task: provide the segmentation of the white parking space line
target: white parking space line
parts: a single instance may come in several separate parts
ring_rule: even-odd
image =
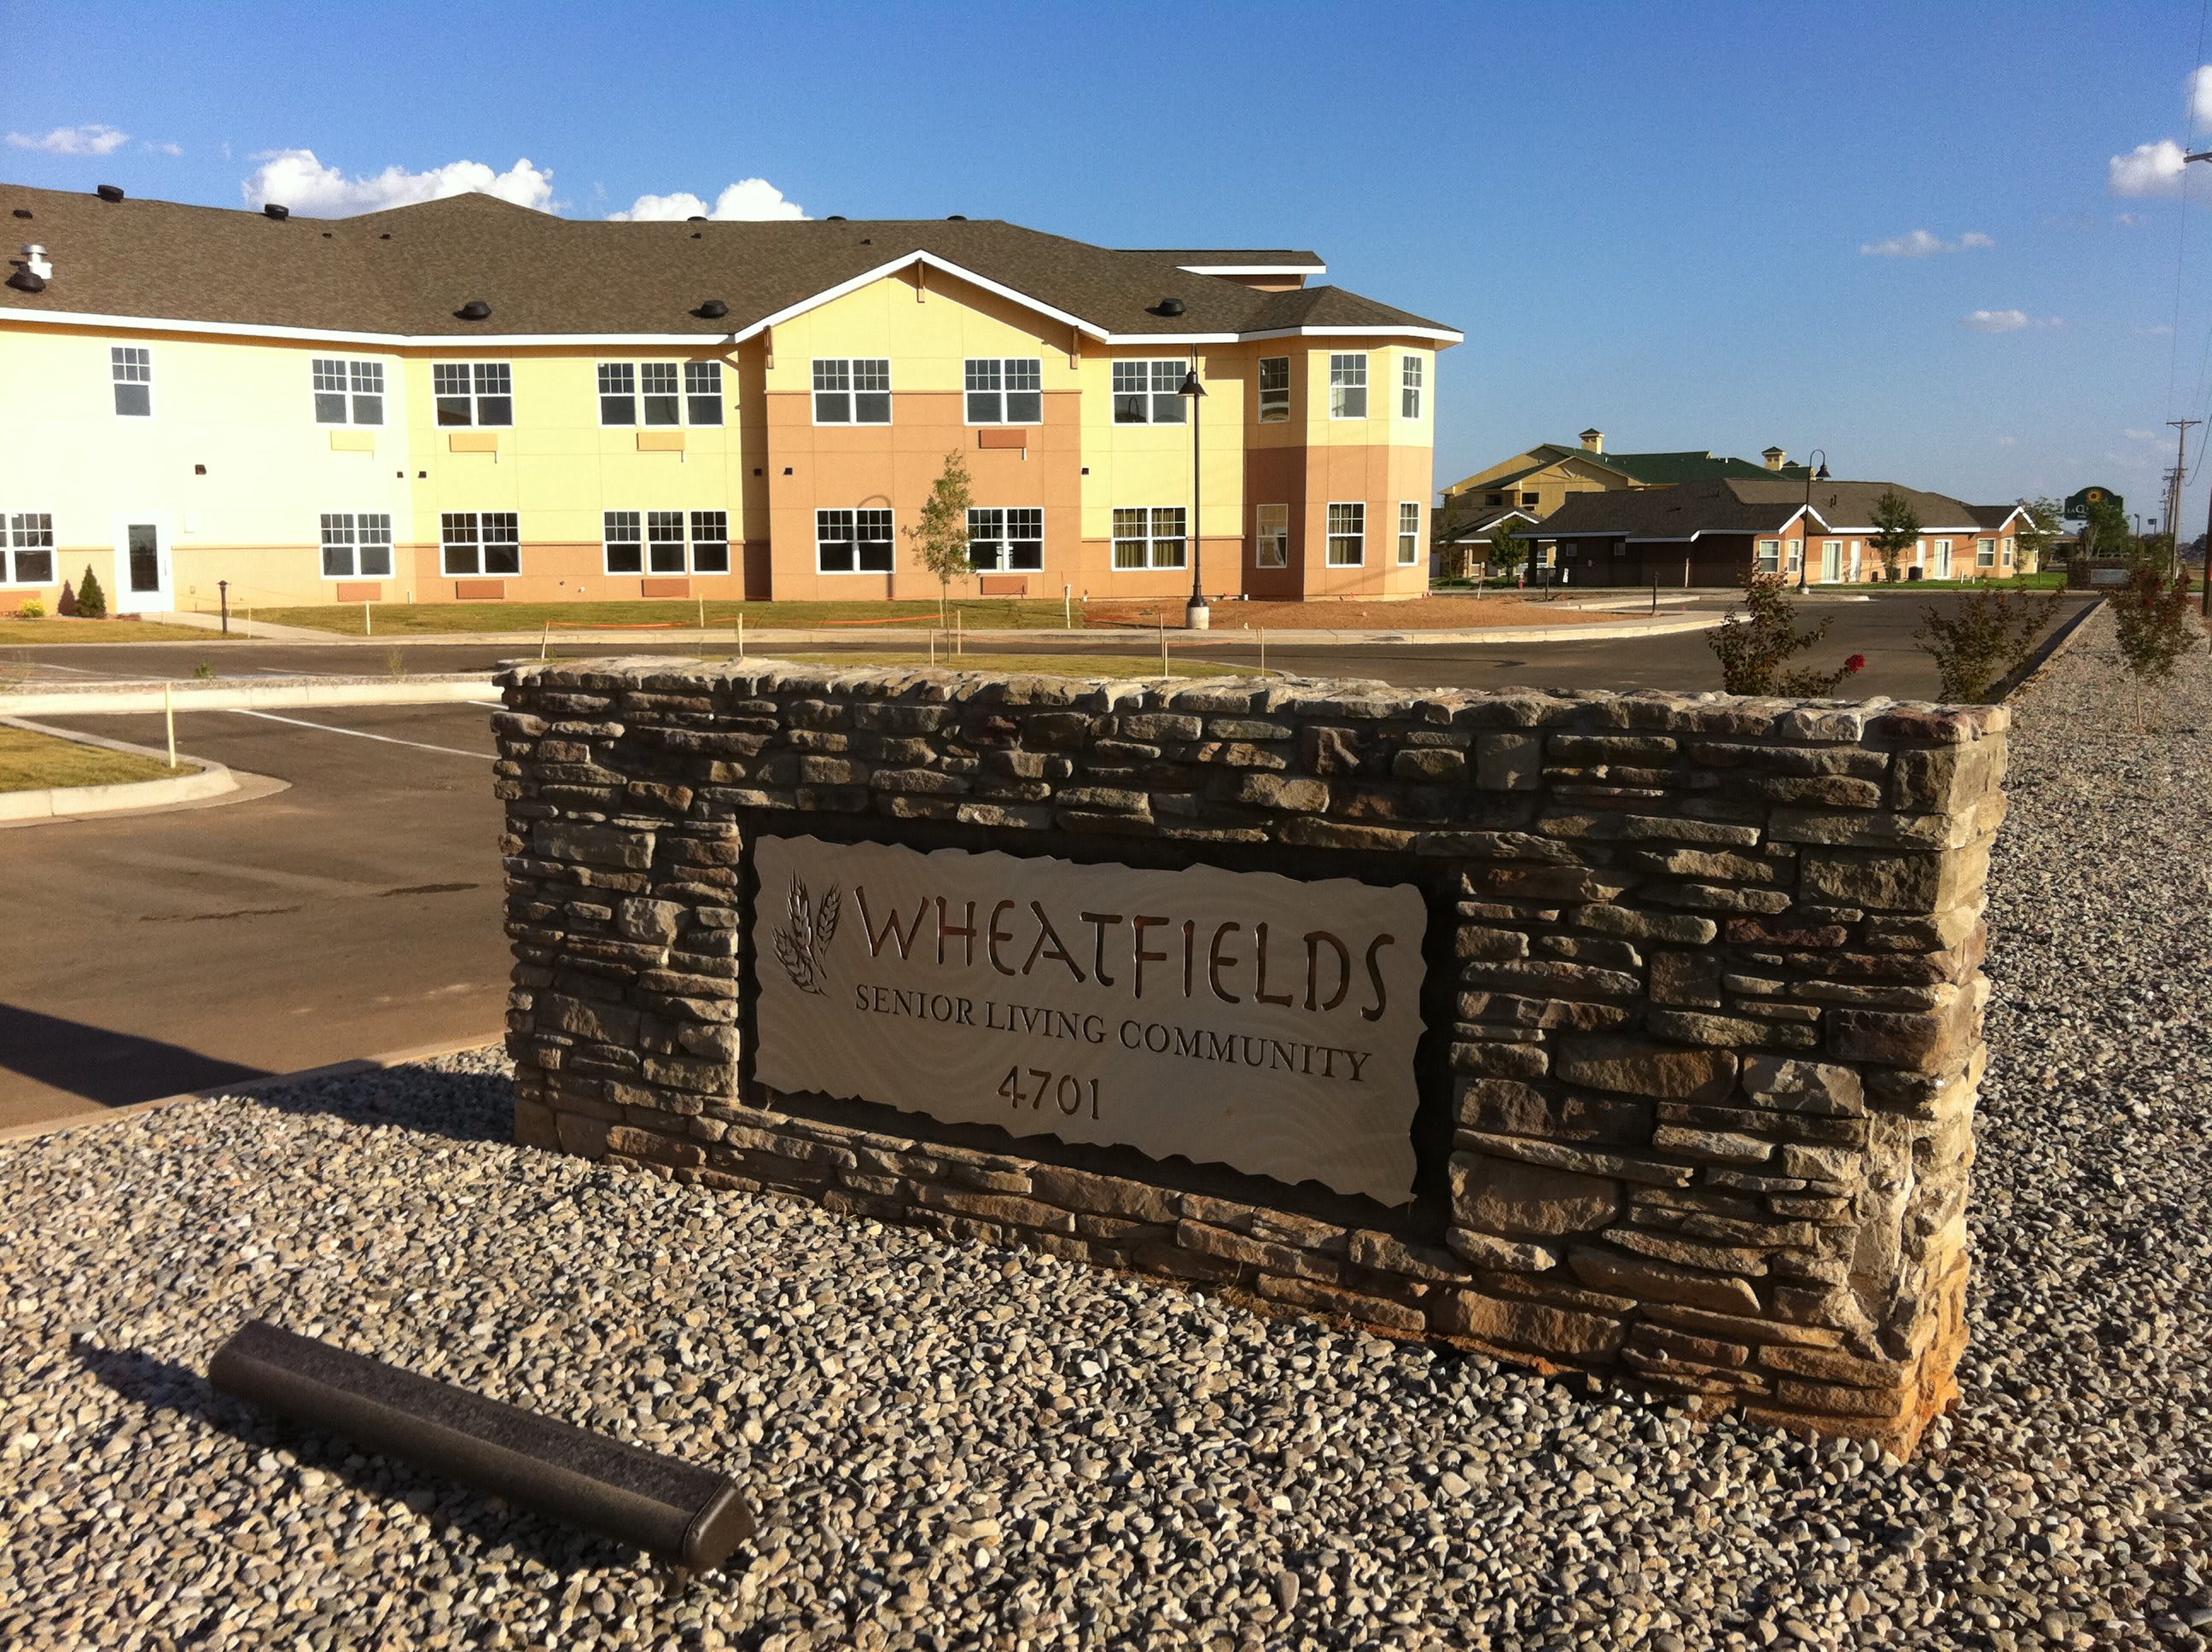
[[[471,706],[503,710],[507,709],[503,702],[489,702],[469,701],[463,703]]]
[[[278,715],[271,713],[232,708],[234,714],[421,750],[493,762],[499,761],[496,755],[438,745]]]

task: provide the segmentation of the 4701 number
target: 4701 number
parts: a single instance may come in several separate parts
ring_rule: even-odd
[[[1090,1115],[1094,1121],[1099,1118],[1099,1080],[1095,1077],[1086,1080],[1071,1073],[1056,1075],[1047,1070],[1026,1069],[1027,1077],[1035,1081],[1034,1090],[1025,1091],[1022,1082],[1025,1070],[1012,1066],[997,1092],[1017,1110],[1026,1102],[1032,1109],[1041,1111],[1048,1098],[1063,1115],[1073,1117],[1082,1111],[1087,1099]]]

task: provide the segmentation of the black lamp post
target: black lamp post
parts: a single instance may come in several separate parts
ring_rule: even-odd
[[[1201,563],[1201,538],[1200,530],[1200,403],[1206,394],[1200,381],[1195,355],[1193,364],[1177,393],[1187,399],[1193,440],[1193,501],[1188,538],[1193,585],[1186,611],[1186,628],[1193,630],[1210,629],[1210,610],[1202,588]]]
[[[1805,515],[1801,525],[1800,579],[1799,588],[1801,595],[1808,590],[1812,539],[1810,525],[1812,519],[1812,489],[1815,482],[1826,483],[1831,479],[1831,474],[1825,462],[1825,449],[1812,450],[1820,461],[1816,469],[1808,464],[1805,497]]]

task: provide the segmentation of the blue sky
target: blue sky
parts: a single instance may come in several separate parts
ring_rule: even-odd
[[[1825,449],[1839,475],[1889,477],[1986,500],[2107,483],[2152,513],[2176,416],[2204,416],[2212,391],[2212,175],[2176,190],[2172,155],[2137,148],[2191,137],[2191,73],[2212,52],[2199,4],[1697,5],[1055,4],[584,6],[106,7],[63,0],[0,0],[0,177],[58,188],[112,181],[145,196],[239,206],[256,176],[338,210],[471,161],[503,189],[595,217],[683,191],[709,203],[739,180],[738,211],[790,202],[811,215],[997,216],[1105,244],[1310,246],[1340,283],[1463,329],[1439,369],[1438,482],[1596,423],[1617,448]],[[2202,524],[2211,470],[2193,452],[2190,531]],[[1917,256],[1870,251],[1919,232],[1943,245]],[[2212,139],[2212,83],[2195,135]]]

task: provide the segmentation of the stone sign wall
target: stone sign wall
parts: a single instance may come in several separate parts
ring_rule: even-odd
[[[608,660],[512,670],[499,715],[520,1138],[708,1186],[789,1193],[833,1208],[1170,1276],[1545,1367],[1598,1370],[1780,1424],[1869,1436],[1903,1451],[1953,1394],[1967,1268],[1964,1210],[1981,1043],[1984,871],[2002,810],[2005,711],[1634,694],[1405,692],[1360,683],[1142,683]]]

